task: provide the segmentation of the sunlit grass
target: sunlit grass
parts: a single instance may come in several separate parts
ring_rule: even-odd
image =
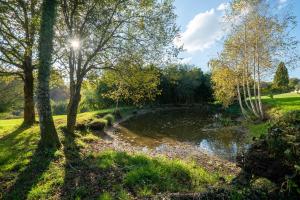
[[[218,183],[220,176],[217,172],[213,173],[207,171],[203,168],[193,163],[189,163],[179,160],[169,160],[165,158],[153,158],[143,155],[130,154],[112,151],[100,153],[89,151],[91,142],[95,142],[102,139],[90,132],[77,132],[74,139],[70,139],[58,128],[58,133],[63,146],[59,150],[49,151],[40,151],[38,148],[38,142],[40,139],[39,127],[37,123],[31,127],[21,127],[22,119],[13,119],[11,120],[0,120],[0,179],[1,183],[0,188],[0,198],[9,199],[60,199],[62,195],[66,195],[71,198],[78,199],[85,198],[92,196],[102,199],[133,199],[134,196],[139,197],[151,195],[160,192],[201,191],[209,186]],[[61,115],[53,117],[56,125],[65,125],[66,116]],[[100,113],[107,113],[107,110],[80,114],[80,118],[88,118]],[[89,182],[86,176],[93,175],[93,173],[98,173],[93,182]],[[80,184],[76,186],[77,179],[80,180]],[[131,110],[126,110],[127,114],[131,113]],[[94,191],[97,187],[103,189]],[[77,175],[83,172],[82,176]]]
[[[140,154],[136,155],[132,155],[122,152],[109,151],[94,155],[96,164],[101,170],[105,170],[112,171],[119,175],[120,182],[117,184],[128,190],[137,192],[137,195],[141,197],[151,195],[160,192],[174,192],[203,191],[209,185],[213,185],[217,183],[220,177],[217,173],[210,173],[193,163],[189,163],[178,160],[169,160],[165,158],[151,158],[145,155]]]
[[[294,93],[285,93],[283,94],[274,95],[273,98],[273,99],[267,96],[263,96],[262,99],[263,103],[270,107],[270,109],[271,113],[276,111],[282,113],[295,110],[300,110],[300,94]]]

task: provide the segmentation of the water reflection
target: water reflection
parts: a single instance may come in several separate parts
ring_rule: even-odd
[[[134,145],[145,146],[145,151],[149,148],[156,148],[160,149],[167,148],[164,144],[178,145],[178,142],[187,142],[194,145],[199,151],[204,149],[209,153],[216,155],[229,160],[234,160],[237,154],[245,150],[248,145],[246,136],[242,132],[235,130],[226,128],[218,129],[203,129],[209,124],[213,123],[213,117],[207,112],[200,109],[179,109],[181,110],[163,111],[148,113],[144,115],[135,117],[121,124],[120,137],[128,141]]]

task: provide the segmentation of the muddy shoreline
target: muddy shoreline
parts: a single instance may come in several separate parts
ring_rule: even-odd
[[[188,143],[179,141],[170,143],[165,143],[159,148],[148,148],[143,146],[135,145],[128,141],[119,137],[120,123],[124,122],[128,120],[133,117],[135,117],[152,112],[179,109],[185,109],[189,107],[172,107],[168,108],[144,109],[133,113],[115,122],[112,127],[108,128],[104,131],[94,133],[103,139],[92,143],[91,147],[93,151],[100,152],[104,150],[109,150],[124,151],[131,154],[136,153],[140,153],[145,154],[151,157],[163,156],[169,159],[180,159],[195,162],[203,167],[207,170],[211,172],[218,172],[225,175],[236,175],[240,172],[240,168],[236,166],[234,162],[229,161],[210,154],[203,149],[196,148],[196,147]]]

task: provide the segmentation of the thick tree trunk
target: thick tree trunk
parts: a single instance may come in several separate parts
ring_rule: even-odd
[[[53,121],[50,103],[49,88],[50,74],[51,62],[53,47],[53,39],[54,33],[53,28],[55,23],[56,9],[57,4],[56,0],[44,0],[42,6],[42,13],[40,34],[39,55],[38,85],[38,105],[39,117],[41,136],[41,145],[44,147],[59,147],[60,145],[59,139]]]
[[[24,65],[24,89],[23,87],[24,93],[24,120],[23,124],[26,125],[31,125],[35,122],[35,118],[34,99],[34,83],[33,72],[31,64],[31,63],[28,59],[28,63]]]
[[[69,89],[73,91],[70,91],[70,98],[68,107],[67,120],[67,131],[71,134],[73,134],[75,129],[77,114],[78,109],[81,98],[80,92],[81,90],[81,84],[77,84],[77,86],[73,86]]]

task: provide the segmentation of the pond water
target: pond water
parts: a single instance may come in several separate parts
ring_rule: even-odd
[[[120,124],[119,129],[119,137],[135,145],[141,146],[154,149],[165,147],[166,144],[171,145],[180,145],[181,142],[187,143],[194,146],[199,151],[204,150],[209,153],[231,161],[235,160],[237,154],[245,150],[249,145],[247,135],[238,129],[222,128],[217,129],[208,127],[215,122],[213,115],[200,109],[180,109],[176,110],[169,110],[152,112],[130,118],[130,119]]]

